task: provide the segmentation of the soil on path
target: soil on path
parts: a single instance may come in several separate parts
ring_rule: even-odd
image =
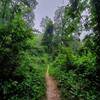
[[[45,78],[46,79],[47,89],[46,96],[47,94],[47,100],[62,100],[60,98],[60,94],[58,88],[57,87],[57,83],[53,78],[53,77],[49,75],[48,70],[49,70],[49,66],[48,66]]]

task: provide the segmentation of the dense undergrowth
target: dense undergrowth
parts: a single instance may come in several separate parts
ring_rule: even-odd
[[[100,4],[99,0],[69,0],[69,4],[58,8],[55,13],[54,21],[48,17],[42,19],[41,25],[43,29],[43,33],[40,34],[39,30],[34,29],[34,10],[37,4],[37,0],[0,0],[0,100],[44,100],[46,91],[45,79],[44,75],[45,75],[47,65],[50,64],[50,74],[56,78],[58,82],[58,86],[61,91],[61,96],[62,100],[99,100],[100,98],[100,41]]]
[[[0,96],[1,100],[43,100],[43,99],[45,95],[45,80],[44,75],[46,74],[44,74],[46,70],[45,63],[45,59],[44,57],[40,57],[35,55],[33,55],[27,52],[21,52],[20,57],[20,65],[13,74],[14,75],[12,79],[11,77],[5,80],[0,80]]]
[[[45,95],[45,78],[44,74],[46,69],[45,65],[46,63],[46,56],[43,50],[43,47],[41,46],[38,47],[37,45],[37,41],[36,40],[38,36],[34,34],[34,33],[32,30],[23,19],[21,16],[22,15],[16,15],[15,17],[11,22],[3,24],[4,23],[0,24],[0,100],[43,100],[43,99]]]
[[[55,76],[55,77],[58,81],[58,87],[60,88],[61,92],[61,94],[62,100],[67,100],[65,99],[70,100],[95,100],[100,97],[98,96],[100,95],[97,91],[96,86],[96,75],[95,58],[95,54],[94,54],[90,52],[88,52],[85,56],[85,54],[81,56],[77,55],[74,55],[74,54],[70,52],[72,51],[69,49],[67,49],[63,50],[60,54],[50,66],[51,66],[50,70],[50,74],[54,76]]]
[[[8,79],[1,79],[0,82],[0,99],[3,100],[43,100],[43,99],[45,95],[45,80],[44,75],[46,74],[44,74],[46,70],[45,63],[45,59],[42,57],[40,57],[36,55],[31,54],[27,52],[21,52],[20,55],[20,65],[13,74],[13,77],[8,77]]]

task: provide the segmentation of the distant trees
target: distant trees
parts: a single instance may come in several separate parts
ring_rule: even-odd
[[[53,21],[48,17],[44,18],[43,18],[41,23],[41,27],[42,25],[44,35],[42,41],[42,45],[46,46],[45,47],[46,52],[51,53],[52,52],[53,42],[53,32],[54,28]]]
[[[37,4],[37,1],[35,0],[1,0],[0,3],[0,22],[8,22],[12,20],[16,15],[17,14],[21,14],[23,17],[28,23],[28,25],[31,25],[29,26],[33,25],[33,20],[31,20],[35,17],[34,16],[33,8],[34,10]]]

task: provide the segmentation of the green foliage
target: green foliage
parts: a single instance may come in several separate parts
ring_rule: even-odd
[[[10,22],[13,18],[14,20],[14,18],[17,14],[21,14],[27,22],[29,26],[33,25],[33,21],[32,21],[34,18],[33,8],[34,10],[37,4],[37,1],[35,0],[0,0],[0,23],[1,23],[5,24]]]
[[[20,51],[24,49],[24,50],[28,48],[25,47],[25,42],[26,40],[31,38],[33,35],[32,30],[29,28],[27,26],[24,21],[21,17],[22,16],[18,15],[12,20],[12,22],[6,25],[0,25],[0,48],[1,46],[0,51],[0,67],[1,65],[0,72],[0,76],[3,77],[5,76],[4,74],[6,73],[6,77],[8,75],[9,77],[9,74],[13,74],[12,73],[16,68],[17,67],[19,66],[19,57]]]
[[[46,89],[45,78],[44,76],[46,71],[46,67],[49,63],[51,68],[50,69],[50,74],[56,78],[58,82],[58,86],[61,91],[61,96],[62,100],[94,100],[99,99],[100,94],[98,89],[95,87],[99,87],[100,80],[99,73],[100,69],[99,65],[100,61],[100,45],[99,47],[100,41],[100,14],[99,7],[100,9],[100,4],[99,0],[94,0],[90,2],[90,0],[70,0],[70,4],[63,7],[59,7],[55,13],[55,17],[54,22],[48,17],[44,18],[41,23],[41,25],[44,29],[44,34],[35,34],[30,26],[33,25],[33,21],[34,15],[33,10],[37,4],[36,0],[1,0],[0,3],[0,61],[0,100],[43,100],[44,98]],[[80,36],[82,32],[90,30],[89,31],[93,30],[95,34],[89,35],[82,41],[80,41]],[[87,10],[90,12],[85,17],[83,13]],[[91,4],[89,4],[92,3],[92,7]]]
[[[70,48],[62,47],[59,55],[57,56],[55,62],[54,60],[54,64],[55,68],[57,65],[61,70],[65,70],[66,71],[70,68],[71,69],[73,67],[72,62],[73,57],[72,52]]]
[[[93,0],[91,1],[92,5],[91,11],[92,13],[92,26],[94,30],[95,34],[94,41],[95,45],[94,48],[95,46],[96,60],[96,68],[97,66],[96,70],[97,74],[96,72],[96,76],[97,82],[96,80],[97,86],[98,89],[99,87],[98,83],[99,85],[100,83],[100,72],[99,74],[100,70],[100,55],[99,57],[100,53],[100,27],[99,29],[100,25],[100,1],[98,0]],[[99,89],[99,91],[100,91],[100,90]],[[99,95],[100,97],[100,94]]]
[[[43,25],[44,29],[44,35],[42,40],[42,44],[45,48],[45,51],[48,53],[52,53],[52,49],[53,45],[52,41],[53,39],[53,24],[52,20],[47,17],[44,19],[43,18],[42,24],[45,24]]]
[[[43,64],[47,63],[46,62],[46,60],[45,56],[40,59],[40,58],[34,55],[30,55],[33,53],[31,53],[27,51],[28,52],[20,52],[19,65],[19,67],[17,67],[16,72],[14,70],[13,74],[13,78],[11,77],[7,77],[11,79],[7,79],[5,80],[3,81],[5,82],[1,81],[1,85],[2,87],[0,88],[0,92],[4,94],[1,94],[1,95],[4,100],[4,98],[6,99],[13,100],[17,99],[15,100],[20,100],[25,99],[23,100],[31,99],[35,100],[39,99],[43,99],[42,98],[45,94],[45,86],[44,75],[45,69]],[[6,73],[10,72],[9,71],[8,68]],[[41,65],[43,66],[40,66]]]
[[[97,41],[94,42],[94,38],[95,38],[93,33],[92,31],[92,35],[87,35],[87,36],[83,41],[79,41],[80,33],[81,31],[81,33],[87,29],[85,26],[86,23],[89,27],[88,26],[88,30],[92,30],[93,28],[94,27],[89,24],[93,24],[96,25],[95,21],[92,23],[91,17],[93,13],[87,16],[89,20],[88,21],[84,20],[85,17],[82,15],[85,10],[88,9],[90,10],[90,1],[87,2],[83,0],[78,1],[74,0],[70,0],[71,4],[72,5],[67,5],[62,13],[61,12],[62,16],[60,16],[59,11],[60,13],[61,9],[57,11],[59,13],[56,13],[59,18],[55,20],[55,25],[58,25],[59,29],[57,30],[56,28],[55,32],[56,34],[54,37],[54,52],[52,53],[56,54],[56,56],[56,58],[54,54],[53,60],[53,64],[52,62],[50,72],[58,81],[58,86],[61,90],[61,92],[62,100],[67,100],[65,99],[72,100],[93,100],[98,99],[100,95],[98,91],[100,91],[95,87],[99,87],[100,78],[99,78],[97,74],[99,67],[97,67],[97,63],[96,60],[100,57],[96,55],[99,55],[99,42],[97,43],[100,35],[98,35],[99,32],[98,26],[99,24],[96,26],[96,30],[98,30],[98,32],[96,31],[95,30],[96,35],[96,39],[98,39]],[[96,10],[96,12],[99,17],[99,10],[96,8],[99,7],[99,4],[94,0]],[[97,48],[95,51],[95,44],[96,43]],[[61,27],[59,27],[59,23],[61,22]],[[99,21],[98,17],[95,16],[97,15],[94,15],[98,20]],[[56,42],[60,44],[56,45]],[[85,21],[85,23],[82,21],[83,20]],[[61,20],[57,20],[60,19],[61,17]],[[76,34],[76,38],[75,36]]]
[[[43,51],[44,52],[42,47],[43,46],[39,47],[35,44],[36,42],[35,37],[36,37],[33,32],[32,28],[30,28],[26,21],[27,21],[25,17],[23,19],[23,17],[26,13],[27,10],[29,15],[29,8],[31,12],[31,8],[33,9],[35,6],[36,1],[34,0],[33,1],[29,0],[24,0],[13,1],[15,2],[8,0],[2,0],[4,1],[0,1],[0,4],[3,8],[3,10],[0,16],[0,100],[43,100],[43,99],[45,95],[45,80],[44,76],[45,68],[44,66],[46,62],[47,57],[43,55]],[[1,13],[1,9],[0,7],[0,11]],[[42,66],[39,65],[43,64],[42,65]],[[14,12],[13,10],[14,8]]]
[[[65,63],[68,61],[66,59],[65,61],[65,56],[59,57],[59,61],[57,57],[57,59],[56,63],[55,61],[54,63],[51,67],[50,71],[51,75],[55,76],[59,83],[58,86],[60,88],[61,92],[62,100],[66,100],[67,97],[68,100],[72,99],[73,100],[82,100],[80,99],[87,100],[95,100],[97,95],[96,93],[95,80],[95,73],[96,75],[95,70],[96,70],[95,63],[95,55],[94,55],[90,53],[85,56],[80,57],[78,56],[73,56],[73,59],[71,58],[72,63],[71,63],[69,67],[69,63]],[[60,65],[60,69],[59,67]]]
[[[84,73],[84,74],[88,74],[89,72],[92,73],[96,71],[96,67],[95,67],[96,62],[95,61],[96,61],[96,57],[95,54],[93,54],[90,52],[87,55],[83,55],[83,56],[76,56],[76,57],[74,57],[74,65],[76,65],[77,66],[77,69],[76,69],[80,74]],[[81,70],[79,70],[81,68]],[[81,71],[81,70],[83,70]]]

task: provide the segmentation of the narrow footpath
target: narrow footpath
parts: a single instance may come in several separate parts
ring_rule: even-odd
[[[56,80],[54,80],[52,76],[50,76],[48,72],[49,68],[49,67],[48,65],[47,71],[45,76],[47,87],[46,96],[47,94],[47,100],[62,100],[60,98],[60,94],[58,88],[57,89],[57,84]]]

